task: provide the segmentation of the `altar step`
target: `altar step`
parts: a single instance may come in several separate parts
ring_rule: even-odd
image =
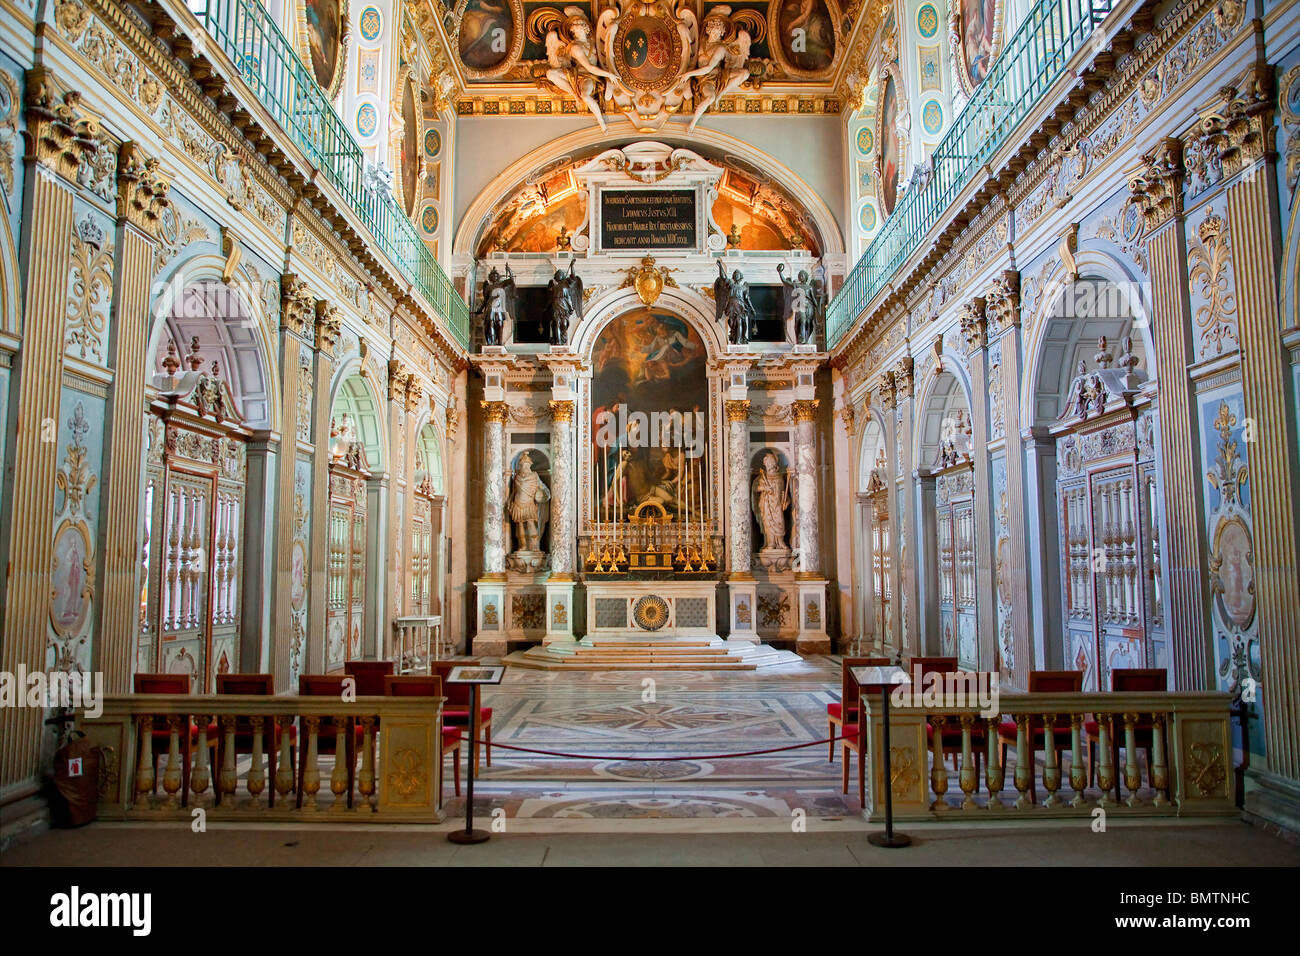
[[[614,670],[752,670],[762,667],[798,662],[802,659],[792,652],[744,641],[725,641],[715,638],[674,638],[648,639],[638,636],[626,638],[603,638],[553,642],[508,654],[503,661],[508,664],[536,669],[593,671]]]

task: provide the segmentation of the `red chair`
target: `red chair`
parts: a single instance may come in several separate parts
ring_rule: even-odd
[[[163,694],[186,695],[190,694],[190,675],[165,673],[136,673],[133,678],[133,689],[135,694]],[[181,805],[188,806],[189,785],[192,766],[192,752],[198,741],[198,726],[189,719],[187,732],[182,728],[178,734],[182,766]],[[158,789],[162,775],[157,772],[158,755],[167,756],[170,748],[170,730],[164,715],[156,715],[151,737],[151,758],[154,764],[154,794]],[[211,723],[208,728],[207,742],[210,752],[211,771],[215,780],[217,745],[217,724]],[[158,725],[158,719],[162,717],[162,727]]]
[[[434,697],[443,696],[441,677],[434,676],[412,675],[391,676],[384,677],[384,695],[389,696],[409,696]],[[442,735],[442,743],[441,754],[444,759],[450,753],[453,757],[454,790],[456,797],[460,797],[460,729],[443,726]]]
[[[859,694],[857,682],[851,674],[851,667],[886,666],[892,662],[886,657],[844,657],[842,661],[842,689],[840,701],[827,703],[828,735],[830,739],[828,760],[833,763],[836,748],[834,739],[836,726],[844,728],[846,724],[853,724],[857,723]]]
[[[848,794],[849,765],[852,752],[858,755],[858,787],[860,807],[865,807],[865,778],[866,722],[862,717],[860,701],[863,696],[870,693],[879,693],[882,685],[860,685],[846,669],[846,681],[852,681],[852,691],[846,684],[844,701],[856,702],[854,722],[842,725],[841,746],[843,750],[842,792]],[[859,662],[850,665],[856,667],[883,667],[893,663],[886,657],[847,659]]]
[[[317,734],[317,754],[332,754],[338,759],[339,742],[338,737],[342,732],[344,757],[348,760],[347,791],[347,806],[352,807],[355,778],[356,752],[361,742],[363,728],[350,718],[345,718],[342,726],[338,726],[332,717],[328,716],[328,707],[322,707],[326,714],[321,714]],[[299,696],[333,697],[342,701],[345,690],[346,675],[304,675],[299,677]],[[305,726],[302,731],[302,744],[299,748],[298,763],[297,805],[301,809],[304,793],[304,780],[308,755],[307,734]]]
[[[1081,691],[1084,671],[1031,671],[1028,680],[1028,693],[1068,693]],[[1001,766],[1005,768],[1008,748],[1017,746],[1018,728],[1015,719],[999,723],[998,733],[1002,761]],[[1041,717],[1031,716],[1028,725],[1028,737],[1031,761],[1034,753],[1045,749],[1045,729]],[[1061,767],[1060,752],[1072,748],[1072,733],[1070,727],[1059,722],[1054,726],[1053,739],[1057,767]],[[1036,802],[1036,772],[1030,771],[1030,798]],[[1072,754],[1072,760],[1077,760],[1080,755]]]
[[[456,727],[468,727],[470,723],[471,689],[467,684],[449,684],[446,679],[452,669],[457,666],[462,666],[467,662],[433,661],[430,666],[433,673],[442,679],[446,701],[444,705],[444,724]],[[482,732],[486,750],[486,765],[491,767],[491,734],[492,708],[480,706],[478,732],[471,731],[471,755],[477,769],[480,765],[478,734]]]
[[[1155,668],[1133,668],[1129,669],[1114,669],[1111,673],[1111,690],[1115,692],[1163,692],[1167,690],[1167,670]],[[1112,750],[1115,794],[1117,801],[1120,797],[1119,784],[1124,772],[1118,758],[1124,743],[1125,732],[1122,714],[1111,717],[1110,738]],[[1135,725],[1135,746],[1146,751],[1149,781],[1150,775],[1154,720],[1152,714],[1141,714]],[[1095,749],[1100,740],[1098,721],[1093,719],[1085,722],[1084,727],[1088,750],[1088,779],[1091,786],[1093,780]],[[1166,739],[1166,753],[1168,753],[1168,743]]]
[[[221,695],[274,696],[274,679],[272,674],[217,674],[216,679],[216,694]],[[263,719],[263,752],[268,756],[267,779],[269,783],[267,789],[268,807],[274,806],[275,792],[274,784],[279,746],[275,717],[266,715]],[[235,722],[234,747],[236,760],[240,754],[252,754],[255,732],[250,717],[238,717]],[[219,738],[217,750],[217,771],[224,765],[225,733],[223,728]],[[296,728],[290,726],[290,759],[294,760],[296,755],[297,737]],[[221,795],[219,787],[217,794],[219,804]]]
[[[910,658],[908,671],[911,678],[923,680],[931,673],[942,674],[959,672],[957,657],[942,656]],[[958,770],[963,743],[961,726],[959,720],[945,717],[941,738],[942,751],[951,757],[954,771]],[[987,721],[978,718],[971,726],[971,744],[976,774],[979,775],[987,742]],[[927,743],[933,747],[933,725],[927,721]]]
[[[344,669],[345,675],[354,677],[357,696],[381,696],[385,694],[385,683],[384,678],[394,674],[394,661],[375,661],[359,660],[345,662]]]

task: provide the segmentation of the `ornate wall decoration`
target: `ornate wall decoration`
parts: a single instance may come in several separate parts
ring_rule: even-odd
[[[90,663],[87,646],[95,585],[94,522],[90,509],[98,479],[93,470],[93,454],[85,443],[93,425],[87,417],[84,403],[78,402],[66,424],[68,431],[63,461],[55,476],[57,489],[62,493],[61,505],[56,515],[49,606],[55,670],[85,669]]]
[[[1279,100],[1283,130],[1285,134],[1284,146],[1286,169],[1286,182],[1291,194],[1289,202],[1294,203],[1300,182],[1300,65],[1290,69],[1281,79]]]
[[[105,240],[104,230],[89,214],[74,227],[71,239],[71,269],[68,280],[65,352],[101,365],[106,364],[107,326],[111,311],[113,258],[110,251],[101,251]]]
[[[1237,347],[1236,303],[1231,273],[1231,259],[1227,222],[1210,208],[1199,226],[1195,237],[1189,237],[1189,283],[1196,307],[1194,315],[1200,339],[1200,356],[1204,357],[1212,351],[1214,355],[1222,354],[1227,341],[1231,349]]]
[[[759,594],[758,599],[758,608],[760,616],[760,625],[766,628],[785,626],[790,610],[790,602],[789,595],[783,592],[779,592],[769,595]]]
[[[207,228],[201,221],[183,214],[173,203],[161,210],[158,229],[159,242],[156,253],[155,264],[157,271],[161,271],[166,264],[183,250],[193,244],[213,240]]]
[[[19,91],[17,81],[6,71],[0,69],[0,182],[6,196],[15,189],[15,160],[18,137]]]

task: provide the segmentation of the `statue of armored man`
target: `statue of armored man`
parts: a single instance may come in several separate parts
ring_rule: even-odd
[[[483,321],[484,344],[490,346],[499,346],[503,344],[503,333],[505,321],[513,316],[515,309],[515,283],[512,271],[507,262],[505,277],[494,267],[482,284],[479,306],[474,315],[486,314]]]
[[[549,513],[550,491],[534,468],[531,453],[526,452],[520,456],[511,480],[511,490],[506,509],[513,526],[516,549],[509,557],[507,563],[512,570],[530,572],[541,570],[545,563],[546,556],[539,546]]]
[[[721,260],[718,260],[719,276],[714,283],[715,313],[717,321],[726,323],[728,340],[732,344],[748,344],[751,337],[755,311],[750,295],[748,285],[739,269],[734,270],[731,278],[727,277]]]
[[[576,323],[582,319],[583,299],[583,282],[575,273],[572,258],[567,276],[563,270],[557,270],[554,277],[548,285],[551,308],[551,319],[549,340],[552,345],[567,345],[569,327],[571,322]]]
[[[784,264],[778,264],[777,269],[784,287],[784,319],[793,323],[796,343],[800,345],[807,345],[814,341],[824,305],[822,292],[806,270],[799,270],[794,281],[786,275]]]

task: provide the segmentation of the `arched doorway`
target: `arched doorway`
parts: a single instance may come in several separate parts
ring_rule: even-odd
[[[970,400],[965,384],[949,371],[939,371],[933,379],[925,399],[918,405],[917,436],[917,459],[921,481],[922,512],[919,521],[924,533],[922,579],[924,586],[921,603],[924,644],[935,654],[957,657],[960,668],[974,670],[980,666],[977,621],[975,487]]]
[[[868,642],[875,651],[893,656],[897,648],[893,631],[892,570],[892,540],[888,488],[889,477],[885,430],[873,416],[863,429],[860,448],[856,500],[857,513],[855,522],[858,544],[856,560],[859,569],[857,595],[857,619],[862,621],[859,637],[862,642]]]
[[[194,692],[212,692],[216,675],[241,669],[242,590],[247,517],[245,505],[250,437],[271,427],[272,382],[256,323],[240,294],[217,281],[202,281],[179,290],[154,334],[155,360],[147,432],[140,554],[140,609],[135,670],[188,674]]]
[[[1031,583],[1037,576],[1045,610],[1045,665],[1084,671],[1084,689],[1108,689],[1113,668],[1164,666],[1165,638],[1159,528],[1159,474],[1156,456],[1154,392],[1148,388],[1146,326],[1142,304],[1131,297],[1127,286],[1098,275],[1084,276],[1061,291],[1041,333],[1031,379],[1033,389],[1026,419],[1045,439],[1036,441],[1029,457],[1031,494],[1038,494],[1049,518],[1032,530],[1041,538],[1032,544]]]
[[[376,622],[383,618],[381,576],[380,541],[381,489],[376,477],[383,469],[384,457],[380,402],[360,373],[347,374],[338,385],[332,405],[329,450],[329,512],[327,542],[327,596],[324,671],[339,671],[347,660],[359,659],[376,651]]]

